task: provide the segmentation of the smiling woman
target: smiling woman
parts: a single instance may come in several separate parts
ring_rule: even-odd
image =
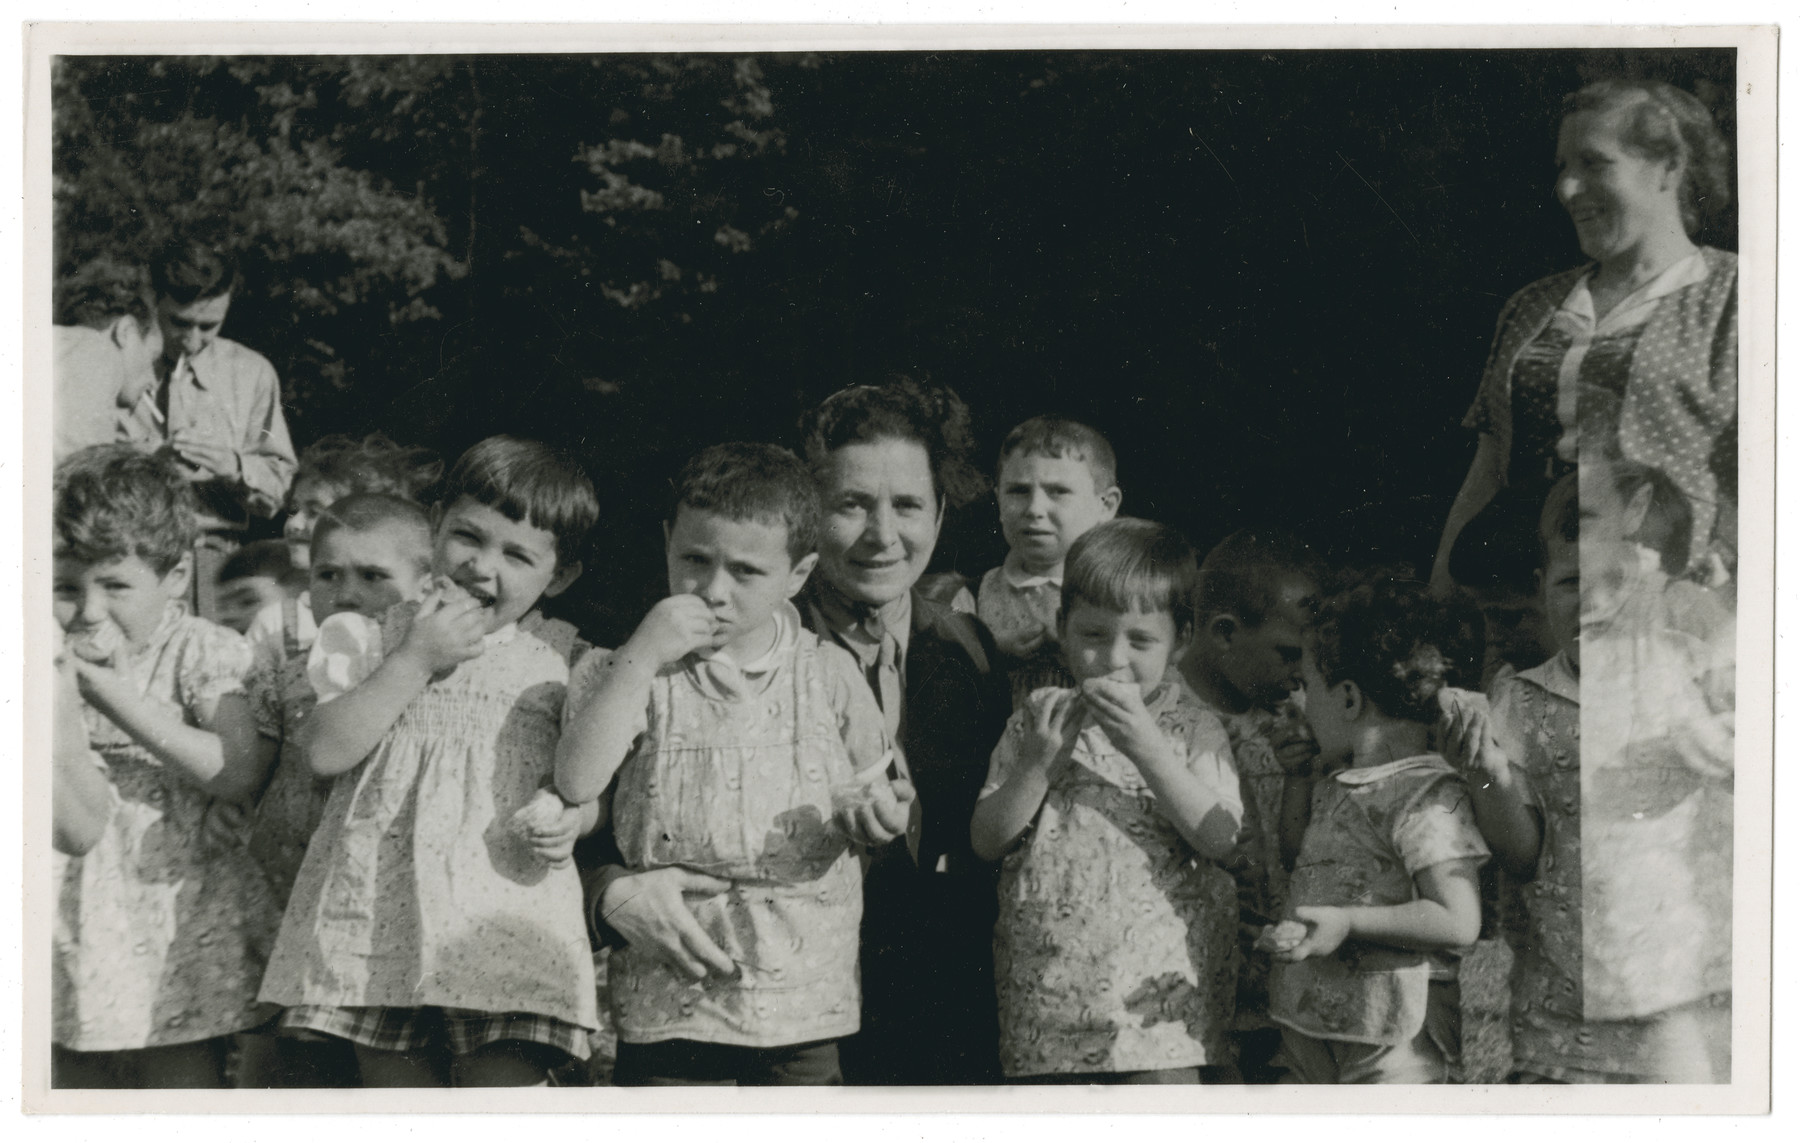
[[[1693,243],[1703,217],[1729,201],[1728,149],[1707,111],[1694,97],[1665,83],[1605,80],[1567,97],[1556,152],[1556,197],[1568,212],[1589,265],[1536,282],[1513,297],[1503,311],[1479,392],[1464,422],[1480,434],[1476,457],[1447,521],[1433,574],[1434,587],[1449,586],[1449,554],[1461,530],[1504,486],[1554,480],[1581,463],[1628,459],[1666,472],[1692,504],[1695,540],[1690,565],[1694,574],[1722,584],[1736,563],[1737,266],[1734,254]]]

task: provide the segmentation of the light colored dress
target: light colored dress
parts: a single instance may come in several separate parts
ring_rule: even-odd
[[[1003,1070],[1008,1076],[1147,1071],[1229,1063],[1227,1040],[1237,982],[1237,901],[1233,878],[1216,864],[1199,857],[1157,809],[1156,800],[1134,764],[1091,722],[1082,728],[1072,753],[1054,764],[1046,797],[1033,826],[1005,858],[998,887],[999,913],[994,942]],[[1230,743],[1217,719],[1179,679],[1166,683],[1149,698],[1148,709],[1187,767],[1216,797],[1218,808],[1237,822],[1243,813]],[[1044,688],[1014,713],[992,757],[983,797],[999,789],[1017,765],[1027,717],[1059,692]]]
[[[1583,1014],[1589,1021],[1641,1018],[1731,990],[1732,822],[1735,679],[1734,617],[1714,593],[1685,581],[1672,581],[1661,572],[1655,552],[1643,550],[1612,605],[1598,614],[1584,606],[1582,637],[1581,767],[1582,973]]]
[[[453,1008],[493,1013],[533,1013],[591,1030],[597,1027],[595,985],[578,876],[573,866],[553,870],[536,857],[508,821],[552,776],[568,676],[566,653],[514,625],[486,637],[483,653],[426,686],[363,764],[338,777],[299,871],[264,982],[262,999],[285,1006]],[[362,681],[403,639],[418,605],[400,604],[380,624],[351,613],[338,614],[322,624],[315,648],[341,648],[335,669],[309,672],[321,705]]]
[[[993,635],[1005,661],[1016,709],[1034,691],[1042,687],[1072,687],[1074,680],[1063,661],[1057,627],[1061,598],[1061,578],[1032,575],[1014,566],[1009,562],[989,570],[982,578],[976,600],[976,613]],[[1022,649],[1034,639],[1042,639],[1029,653]]]
[[[273,927],[274,910],[262,878],[241,845],[212,840],[202,828],[211,797],[164,764],[101,714],[83,706],[91,746],[103,758],[118,795],[117,807],[98,843],[84,857],[57,856],[53,867],[59,902],[53,937],[53,1038],[57,1045],[79,1051],[117,1051],[188,1043],[246,1030],[267,1017],[255,1002],[264,964],[258,940]],[[242,689],[241,678],[250,665],[250,649],[237,633],[187,614],[183,605],[173,604],[142,654],[117,665],[150,701],[197,727],[202,708]]]
[[[858,854],[832,823],[833,792],[889,755],[882,713],[849,652],[806,631],[791,606],[781,614],[781,632],[773,649],[757,663],[737,665],[721,654],[705,660],[694,654],[664,668],[654,681],[634,748],[619,772],[613,805],[615,835],[625,862],[634,872],[680,865],[732,881],[730,891],[687,899],[705,933],[741,967],[736,979],[693,983],[631,945],[614,952],[608,969],[613,1009],[621,1040],[643,1044],[675,1039],[754,1047],[773,1047],[846,1037],[860,1029],[859,928],[862,912],[862,872]],[[579,665],[572,688],[576,704],[605,681],[613,658],[597,650]]]
[[[1389,906],[1418,900],[1415,878],[1420,872],[1451,860],[1486,859],[1490,853],[1475,823],[1469,794],[1462,779],[1439,754],[1427,754],[1370,767],[1343,769],[1315,785],[1311,816],[1290,883],[1289,906]],[[1447,957],[1351,939],[1333,955],[1274,965],[1271,975],[1271,1016],[1277,1024],[1314,1039],[1387,1046],[1408,1045],[1425,1025],[1431,980],[1454,979],[1454,962]]]

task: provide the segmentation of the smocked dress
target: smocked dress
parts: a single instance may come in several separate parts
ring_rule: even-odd
[[[1198,855],[1158,811],[1155,798],[1135,766],[1091,721],[1080,730],[1075,749],[1052,765],[1048,793],[1033,825],[1002,863],[994,944],[1003,1069],[1008,1076],[1147,1071],[1229,1063],[1227,1040],[1237,983],[1237,898],[1232,876]],[[1182,681],[1165,682],[1146,705],[1192,774],[1215,793],[1219,810],[1240,821],[1242,809],[1230,744],[1222,725]],[[1058,692],[1046,687],[1013,715],[992,757],[984,797],[1000,788],[1017,765],[1026,721]]]
[[[103,760],[118,794],[117,807],[98,843],[83,857],[56,856],[53,867],[59,905],[53,933],[53,1040],[76,1051],[116,1051],[189,1043],[253,1028],[268,1015],[255,1001],[263,970],[262,938],[273,925],[274,909],[262,879],[241,845],[208,837],[202,825],[212,797],[159,760],[103,715],[83,705],[90,744]],[[116,663],[150,701],[197,727],[204,708],[242,690],[242,677],[250,665],[250,649],[238,634],[187,613],[183,605],[173,602],[142,653]]]
[[[482,653],[435,680],[409,705],[366,761],[337,778],[298,873],[264,983],[262,999],[293,1008],[442,1007],[488,1013],[529,1013],[585,1029],[597,1028],[595,981],[575,867],[551,868],[534,855],[508,819],[551,780],[569,671],[565,652],[515,625],[487,635]],[[335,646],[334,625],[345,627],[352,648],[329,670],[311,676],[321,704],[360,682],[403,640],[418,605],[400,604],[380,624],[347,612],[323,623],[314,649]]]
[[[881,712],[849,653],[803,629],[792,608],[782,614],[780,637],[768,656],[749,666],[691,655],[662,669],[654,680],[636,744],[618,774],[613,806],[615,836],[626,864],[635,872],[680,865],[730,880],[729,891],[686,899],[703,930],[740,968],[733,980],[690,981],[632,945],[614,951],[608,971],[613,1010],[621,1040],[641,1044],[676,1039],[752,1047],[776,1047],[844,1037],[859,1029],[858,936],[863,906],[860,856],[832,822],[834,789],[842,795],[854,775],[879,765],[889,752]],[[576,704],[606,679],[612,656],[596,651],[579,666],[573,689]]]

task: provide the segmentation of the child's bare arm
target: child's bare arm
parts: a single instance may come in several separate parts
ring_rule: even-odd
[[[266,785],[277,756],[278,744],[257,730],[249,698],[241,692],[224,695],[203,714],[206,726],[219,736],[223,751],[223,767],[210,788],[215,797],[228,802],[247,802],[258,796]]]
[[[1465,776],[1477,825],[1504,871],[1525,881],[1534,877],[1543,837],[1542,821],[1538,813],[1529,803],[1524,778],[1511,763],[1494,730],[1494,720],[1483,703],[1471,701],[1448,701],[1439,728],[1445,758]]]
[[[1476,876],[1480,859],[1464,858],[1442,862],[1419,871],[1414,877],[1420,898],[1403,904],[1384,906],[1299,906],[1294,909],[1295,918],[1307,925],[1308,933],[1291,951],[1275,954],[1278,959],[1293,961],[1334,954],[1346,939],[1354,938],[1420,951],[1432,951],[1462,947],[1473,943],[1480,934],[1480,903]]]
[[[356,686],[327,703],[322,701],[303,725],[296,739],[309,769],[321,777],[332,777],[355,768],[375,749],[407,707],[422,692],[436,673],[481,654],[484,621],[479,603],[461,597],[447,602],[433,602],[419,612],[401,645]]]
[[[558,745],[555,773],[556,787],[568,802],[580,804],[596,799],[609,785],[639,736],[655,675],[664,667],[708,642],[714,626],[708,606],[694,594],[668,597],[651,609],[627,643],[614,652],[602,678],[581,710],[568,723]]]
[[[971,844],[975,855],[985,861],[995,861],[1009,851],[1035,819],[1048,792],[1050,769],[1059,756],[1073,746],[1083,712],[1079,694],[1070,690],[1027,706],[1020,731],[1009,728],[1008,735],[1017,737],[1016,743],[1003,740],[996,749],[996,754],[1013,753],[1012,765],[999,787],[978,799],[971,821]]]
[[[242,694],[227,695],[199,713],[202,726],[190,726],[181,715],[146,698],[131,681],[109,667],[78,661],[75,666],[82,696],[99,711],[187,781],[213,796],[236,801],[248,795],[244,783],[247,758],[236,735],[238,726],[229,712],[241,709],[243,726],[256,738],[250,719],[248,703]],[[219,708],[227,709],[226,732],[233,740],[229,750],[224,736],[216,730]]]
[[[84,855],[99,841],[114,809],[114,790],[104,768],[95,762],[80,711],[80,700],[72,668],[59,661],[54,703],[52,778],[53,846],[60,852],[74,856]]]

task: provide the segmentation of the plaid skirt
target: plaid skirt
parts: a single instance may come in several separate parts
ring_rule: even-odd
[[[587,1029],[552,1017],[530,1013],[493,1013],[457,1008],[350,1007],[307,1005],[288,1008],[279,1019],[283,1033],[308,1032],[333,1036],[381,1051],[412,1052],[445,1046],[455,1055],[465,1055],[483,1046],[505,1040],[516,1040],[552,1046],[579,1060],[591,1054]]]

